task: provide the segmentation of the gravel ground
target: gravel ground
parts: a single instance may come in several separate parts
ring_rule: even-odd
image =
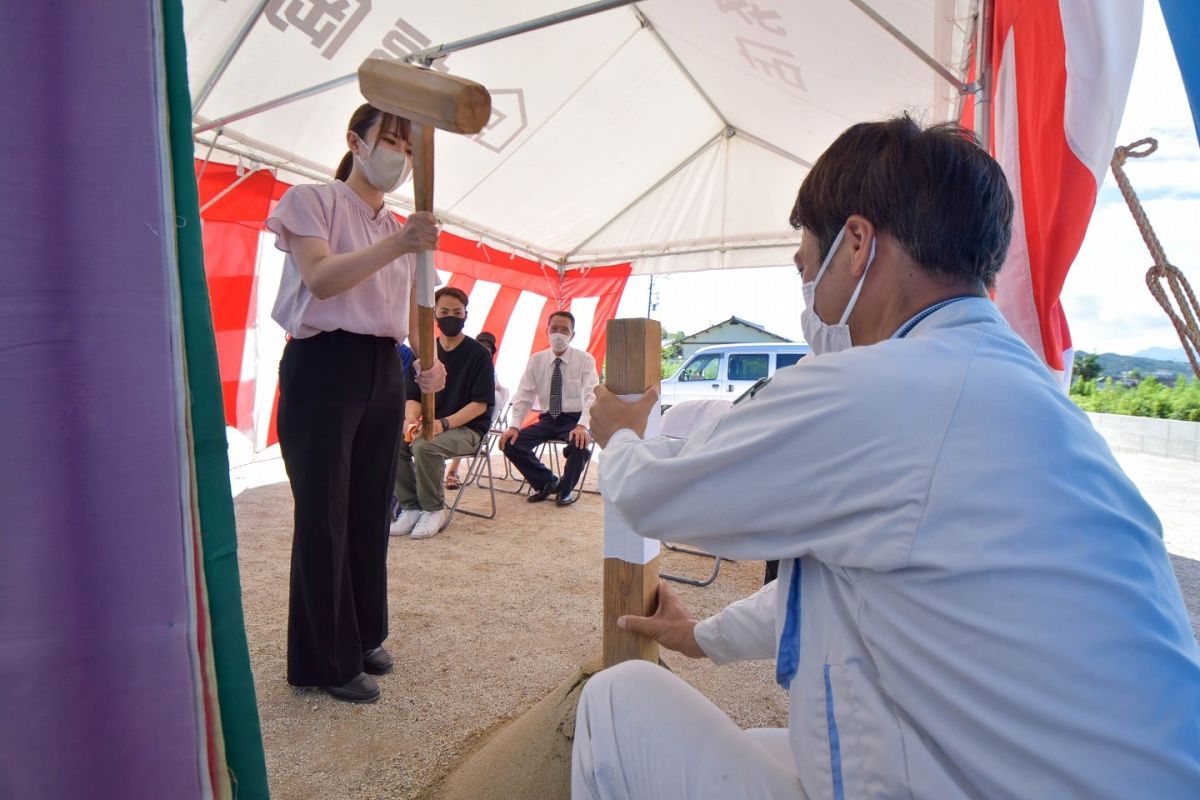
[[[448,529],[430,540],[392,539],[388,560],[391,631],[387,644],[397,663],[394,672],[380,679],[382,700],[370,706],[348,706],[316,691],[292,689],[285,682],[286,616],[292,501],[287,483],[253,484],[282,478],[278,461],[235,471],[234,482],[246,626],[264,736],[271,793],[274,798],[412,798],[431,785],[497,725],[517,717],[599,655],[601,634],[602,501],[586,492],[575,505],[559,509],[549,502],[532,506],[516,495],[497,493],[499,513],[493,521],[457,515]],[[786,723],[786,696],[774,683],[772,665],[762,662],[720,668],[667,653],[664,660],[746,727],[780,726]],[[707,616],[760,586],[763,564],[724,562],[718,581],[708,588],[678,587],[683,600],[700,616]],[[662,570],[706,577],[709,567],[700,558],[667,553]],[[470,486],[463,506],[480,510],[487,503],[484,491]]]
[[[397,662],[393,673],[380,679],[382,698],[375,706],[350,706],[315,691],[293,689],[286,684],[284,663],[292,504],[280,463],[276,459],[241,467],[233,471],[245,616],[266,752],[270,789],[274,798],[412,798],[428,793],[449,770],[503,724],[519,717],[600,653],[602,503],[598,496],[586,493],[574,506],[530,505],[521,497],[498,493],[499,514],[493,521],[457,516],[449,529],[431,540],[392,539],[389,556],[390,648]],[[1118,459],[1162,518],[1167,544],[1195,627],[1200,628],[1200,463],[1118,452]],[[786,725],[786,695],[774,684],[772,663],[763,662],[717,667],[666,653],[664,661],[745,727]],[[685,604],[700,618],[755,590],[761,584],[761,562],[724,562],[717,582],[706,589],[675,585]],[[705,577],[709,568],[700,558],[666,552],[662,570]],[[468,488],[465,507],[480,508],[487,496],[476,487]]]

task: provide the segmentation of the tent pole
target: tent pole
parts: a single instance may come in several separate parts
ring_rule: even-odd
[[[992,48],[994,21],[994,0],[982,0],[981,16],[979,27],[979,43],[977,47],[976,73],[978,86],[975,109],[975,121],[976,133],[985,152],[993,153],[992,130],[992,103],[991,99],[993,85],[992,62]]]
[[[932,69],[946,80],[960,92],[969,92],[971,88],[951,72],[934,58],[928,54],[871,7],[863,0],[849,0],[850,3],[858,8]]]
[[[599,0],[579,7],[551,14],[521,23],[494,30],[490,32],[413,52],[403,58],[404,62],[428,66],[434,60],[458,51],[561,23],[631,4],[638,0]],[[355,72],[267,101],[193,128],[193,135],[225,126],[233,122],[355,82],[358,76]]]
[[[234,40],[224,53],[218,63],[201,88],[192,104],[192,116],[194,120],[200,109],[238,51],[245,41],[260,17],[269,0],[260,0],[246,19]]]
[[[734,134],[733,128],[725,127],[677,165],[618,212],[590,235],[585,238],[563,256],[563,262],[568,260],[625,213],[663,185],[702,154],[724,138],[728,138]]]
[[[739,138],[793,162],[805,168],[810,168],[814,165],[809,161],[796,155],[741,128],[737,128],[735,133]]]
[[[639,8],[635,7],[633,11],[644,30],[648,31],[657,42],[668,57],[672,61],[699,96],[703,99],[710,109],[718,118],[722,126],[729,127],[730,123],[726,116],[704,90],[689,70],[685,67],[676,54],[657,31],[654,25]]]
[[[259,167],[249,169],[232,183],[198,208],[201,215],[210,207],[219,201],[241,184],[262,170]]]
[[[456,51],[461,50],[584,17],[637,2],[637,0],[599,0],[576,8],[554,13],[525,22],[516,24],[475,36],[436,46],[410,54],[403,59],[406,63],[419,63],[427,67],[435,60]]]

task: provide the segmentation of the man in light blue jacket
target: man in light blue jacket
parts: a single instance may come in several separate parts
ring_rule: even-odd
[[[625,627],[655,637],[666,647],[717,662],[775,658],[777,681],[791,693],[788,729],[745,731],[677,677],[643,661],[626,663],[593,677],[579,702],[572,791],[577,798],[1162,798],[1200,797],[1200,654],[1165,551],[1159,521],[1083,415],[987,297],[1008,248],[1014,202],[999,166],[961,129],[946,125],[923,129],[905,117],[850,127],[816,163],[799,191],[791,222],[806,232],[795,260],[804,280],[804,330],[815,355],[790,367],[704,432],[687,440],[641,439],[653,395],[627,404],[600,387],[592,413],[592,434],[605,447],[602,486],[606,501],[640,535],[695,545],[731,559],[782,559],[778,580],[698,625],[663,586],[654,617],[623,619]]]

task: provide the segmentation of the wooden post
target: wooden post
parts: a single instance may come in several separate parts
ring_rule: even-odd
[[[603,577],[603,666],[608,667],[626,660],[641,659],[657,663],[659,654],[657,641],[619,629],[615,622],[623,614],[650,615],[655,611],[660,559],[656,556],[646,564],[632,563],[616,558],[605,558]],[[616,394],[642,394],[649,385],[659,389],[661,381],[661,324],[656,320],[638,318],[610,320],[607,324],[606,387]]]

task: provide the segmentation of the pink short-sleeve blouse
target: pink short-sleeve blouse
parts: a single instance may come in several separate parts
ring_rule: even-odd
[[[328,299],[317,299],[303,282],[288,241],[290,236],[316,237],[327,240],[331,254],[352,252],[366,247],[400,230],[401,226],[386,206],[377,214],[351,189],[342,180],[323,185],[298,185],[288,190],[279,201],[265,223],[268,230],[276,234],[276,247],[286,253],[279,290],[271,316],[294,338],[308,338],[321,332],[339,329],[361,334],[392,337],[400,341],[408,336],[409,303],[416,266],[413,255],[406,255],[390,263],[351,289]]]

